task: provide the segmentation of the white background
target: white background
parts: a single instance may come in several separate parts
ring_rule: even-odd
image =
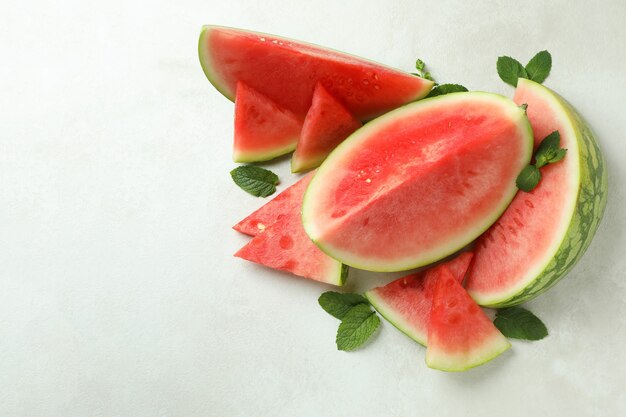
[[[399,1],[175,1],[7,1],[0,5],[0,415],[13,417],[170,416],[391,416],[626,416],[625,252],[626,142],[626,7],[623,1],[524,1],[474,2],[461,0]],[[229,227],[264,202],[242,192],[229,179],[233,106],[207,82],[197,60],[197,36],[206,22],[270,32],[322,44],[410,70],[416,56],[424,59],[439,82],[461,82],[471,89],[513,94],[496,76],[496,57],[507,53],[525,62],[541,48],[552,52],[555,65],[546,84],[568,98],[594,127],[608,161],[610,180],[609,203],[603,224],[585,257],[562,283],[527,306],[546,322],[551,336],[536,343],[513,342],[513,349],[487,365],[463,374],[448,374],[428,369],[424,363],[425,350],[385,323],[371,344],[353,354],[335,351],[334,340],[337,322],[318,307],[316,298],[329,287],[265,269],[231,257],[247,240]],[[361,291],[390,279],[391,275],[352,273],[346,290]],[[283,180],[280,189],[295,181],[285,158],[271,165]]]

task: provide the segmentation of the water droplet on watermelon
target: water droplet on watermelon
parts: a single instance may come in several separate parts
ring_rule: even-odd
[[[259,41],[265,42],[265,38],[263,37],[258,38],[261,40]]]
[[[374,87],[376,90],[380,90],[381,87],[379,86],[381,85],[375,84]]]
[[[379,77],[377,73],[373,73],[372,76],[373,79],[375,80],[379,80]]]
[[[279,241],[279,244],[281,248],[287,250],[292,248],[294,244],[293,240],[291,237],[284,235],[286,236],[282,236]]]
[[[276,44],[279,42],[276,40],[272,40],[272,43]]]
[[[260,231],[264,231],[266,227],[263,223],[259,222],[256,226]]]
[[[363,85],[367,85],[369,84],[369,80],[365,79],[363,79],[362,82]]]
[[[340,210],[335,210],[331,215],[332,218],[338,218],[343,216],[346,214],[346,210],[342,209],[338,209]]]

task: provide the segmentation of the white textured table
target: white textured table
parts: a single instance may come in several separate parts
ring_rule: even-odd
[[[625,245],[626,151],[626,9],[622,0],[591,2],[561,0],[549,2],[387,1],[340,1],[281,2],[274,0],[139,2],[112,0],[95,3],[82,1],[2,3],[0,20],[0,415],[13,417],[318,416],[455,416],[626,416]],[[592,124],[608,159],[611,192],[604,222],[586,255],[565,281],[528,306],[547,323],[551,336],[537,343],[513,342],[514,348],[490,364],[464,374],[446,374],[426,368],[423,349],[385,323],[373,343],[354,353],[337,352],[333,343],[337,322],[318,307],[316,300],[325,287],[248,264],[230,255],[247,240],[229,227],[263,202],[238,190],[229,179],[233,107],[206,80],[197,61],[197,36],[203,23],[215,23],[272,32],[337,48],[409,70],[417,56],[424,58],[438,80],[509,94],[513,92],[496,77],[496,56],[506,53],[525,61],[542,48],[551,50],[555,62],[547,84],[568,98]],[[352,275],[346,290],[361,291],[389,277],[359,272]],[[272,166],[284,180],[280,190],[294,181],[285,158]]]

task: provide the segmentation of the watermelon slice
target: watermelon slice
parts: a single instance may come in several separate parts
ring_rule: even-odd
[[[299,141],[291,161],[291,172],[298,172],[318,167],[326,157],[333,149],[353,132],[363,124],[351,114],[340,101],[333,97],[322,85],[318,83],[314,92],[312,104],[306,116]]]
[[[268,160],[292,151],[296,147],[302,126],[302,122],[290,111],[282,107],[244,83],[238,82],[237,87],[235,106],[234,153],[232,158],[236,162],[251,162]]]
[[[262,232],[268,227],[279,221],[291,213],[300,211],[305,190],[313,175],[312,171],[294,184],[287,188],[270,201],[234,226],[232,228],[246,235],[255,236]]]
[[[375,288],[366,292],[365,295],[378,312],[388,321],[408,336],[422,345],[426,346],[434,286],[442,268],[447,268],[458,282],[462,282],[468,269],[473,256],[472,252],[464,252],[452,260],[435,266],[425,271],[415,273],[398,279],[382,287]]]
[[[532,150],[532,133],[524,111],[508,98],[478,91],[444,95],[416,102],[391,112],[365,125],[335,149],[318,169],[305,194],[303,209],[304,227],[311,239],[326,253],[346,264],[367,270],[382,271],[405,270],[432,263],[457,251],[475,239],[497,220],[516,194],[515,180],[521,169],[529,163]]]
[[[534,132],[535,146],[552,131],[559,130],[561,138],[561,147],[569,149],[563,161],[541,168],[542,179],[538,186],[530,193],[520,191],[502,217],[481,237],[476,246],[475,262],[467,280],[467,291],[481,305],[504,307],[518,304],[535,297],[557,283],[578,261],[590,243],[603,215],[608,190],[605,163],[592,132],[574,109],[562,98],[547,88],[531,80],[519,79],[514,101],[519,104],[528,103],[527,113]]]
[[[445,371],[463,371],[482,364],[494,358],[511,347],[508,341],[494,325],[488,317],[466,292],[451,272],[444,267],[440,269],[435,287],[430,317],[426,362],[429,367]]]
[[[199,58],[206,76],[217,89],[230,100],[234,100],[237,83],[241,81],[267,97],[283,108],[287,109],[303,120],[310,106],[316,84],[320,83],[359,120],[368,120],[404,104],[424,97],[432,88],[433,82],[371,61],[307,43],[266,34],[218,26],[204,26],[199,39]]]
[[[285,271],[300,276],[318,281],[340,286],[344,283],[348,272],[348,268],[325,254],[316,246],[310,240],[303,229],[300,212],[304,190],[313,175],[309,174],[291,187],[286,190],[269,203],[235,226],[237,230],[242,230],[250,234],[257,233],[255,237],[235,254],[235,256],[272,268]],[[264,229],[259,227],[259,221],[269,225]],[[263,233],[258,233],[262,229]]]

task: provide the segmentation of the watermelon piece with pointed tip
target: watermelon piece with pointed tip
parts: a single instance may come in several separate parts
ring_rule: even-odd
[[[489,318],[463,288],[458,280],[446,267],[440,269],[435,286],[429,324],[426,360],[427,365],[432,368],[445,371],[464,371],[482,364],[493,359],[511,347],[510,343],[495,326]]]
[[[290,152],[296,147],[302,127],[302,122],[295,114],[279,105],[264,95],[240,81],[237,85],[235,105],[234,144],[233,161],[238,162],[248,162],[265,161]]]
[[[370,302],[383,317],[410,338],[423,345],[427,345],[428,328],[435,284],[442,268],[447,268],[458,282],[462,282],[473,258],[473,252],[464,252],[453,259],[420,272],[414,273],[396,280],[382,287],[375,288],[368,291],[364,294]]]
[[[530,162],[533,141],[532,132],[524,111],[511,100],[495,94],[480,92],[462,92],[439,96],[412,103],[371,121],[354,133],[331,153],[319,168],[306,191],[303,207],[303,219],[306,232],[318,246],[332,257],[357,268],[376,271],[400,271],[430,264],[456,252],[481,235],[504,211],[517,192],[515,180],[521,169]]]
[[[341,101],[352,114],[360,120],[369,120],[399,106],[426,96],[433,86],[433,82],[375,62],[307,43],[273,35],[219,26],[203,26],[199,40],[199,56],[202,67],[209,81],[226,97],[233,101],[237,82],[243,82],[303,120],[310,106],[316,84],[320,83],[336,98]]]
[[[555,130],[560,133],[561,147],[567,149],[565,159],[541,168],[542,179],[536,188],[529,193],[520,191],[502,216],[477,242],[475,252],[475,261],[466,283],[467,291],[481,305],[500,307],[516,305],[529,300],[549,289],[571,270],[590,244],[602,218],[606,204],[608,191],[606,163],[592,132],[585,122],[569,103],[545,86],[526,79],[519,79],[514,101],[519,104],[528,104],[527,113],[534,132],[535,147],[549,134]]]
[[[306,188],[312,178],[313,172],[311,172],[289,187],[241,221],[232,227],[233,229],[247,235],[254,236],[262,232],[268,227],[281,220],[286,216],[301,209],[303,196]]]
[[[299,172],[312,169],[320,165],[329,153],[341,142],[363,124],[353,116],[339,100],[334,97],[324,88],[322,84],[318,83],[315,89],[311,106],[305,118],[301,134],[291,161],[291,172]]]

